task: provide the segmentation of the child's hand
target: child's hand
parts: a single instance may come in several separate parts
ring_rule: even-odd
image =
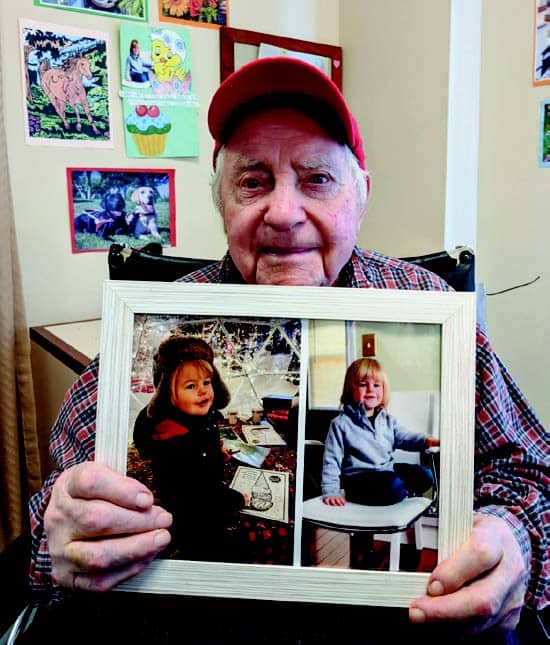
[[[440,440],[434,437],[430,436],[426,437],[426,444],[427,448],[436,447],[440,446]]]
[[[343,506],[347,503],[346,502],[345,498],[341,496],[327,496],[323,497],[323,502],[328,505],[335,506]]]
[[[240,452],[240,450],[236,449],[231,450],[226,448],[223,443],[223,440],[220,440],[220,445],[224,461],[224,462],[228,462],[232,457],[235,453],[236,454]]]

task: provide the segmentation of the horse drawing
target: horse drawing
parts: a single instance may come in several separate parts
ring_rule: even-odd
[[[88,59],[82,56],[68,59],[62,67],[56,68],[51,67],[48,59],[44,59],[40,65],[40,76],[42,88],[62,121],[65,129],[70,129],[65,114],[68,103],[75,112],[77,121],[76,128],[80,132],[82,127],[80,117],[79,105],[81,105],[94,133],[98,135],[99,131],[93,121],[89,108],[87,97],[82,78],[93,79]]]

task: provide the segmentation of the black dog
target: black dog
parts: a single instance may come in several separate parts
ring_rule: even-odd
[[[103,196],[101,203],[101,210],[86,210],[76,217],[74,221],[74,228],[75,232],[83,232],[95,234],[100,237],[106,240],[113,240],[113,235],[128,235],[129,231],[126,217],[124,197],[118,192],[109,192]]]

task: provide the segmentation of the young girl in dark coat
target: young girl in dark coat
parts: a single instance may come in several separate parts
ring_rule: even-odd
[[[241,561],[243,557],[236,539],[237,531],[228,529],[239,510],[245,506],[246,500],[241,493],[228,487],[223,480],[225,462],[230,456],[222,447],[217,423],[223,418],[219,410],[229,403],[230,395],[215,366],[213,351],[205,341],[196,337],[173,335],[161,343],[154,357],[153,374],[155,392],[148,406],[139,413],[134,428],[134,442],[142,458],[151,460],[152,473],[159,503],[173,515],[171,550],[177,548],[177,557],[196,560],[227,561]]]

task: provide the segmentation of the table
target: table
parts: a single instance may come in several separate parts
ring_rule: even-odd
[[[31,339],[77,374],[80,374],[99,351],[101,324],[101,319],[88,320],[31,327],[29,331]]]

